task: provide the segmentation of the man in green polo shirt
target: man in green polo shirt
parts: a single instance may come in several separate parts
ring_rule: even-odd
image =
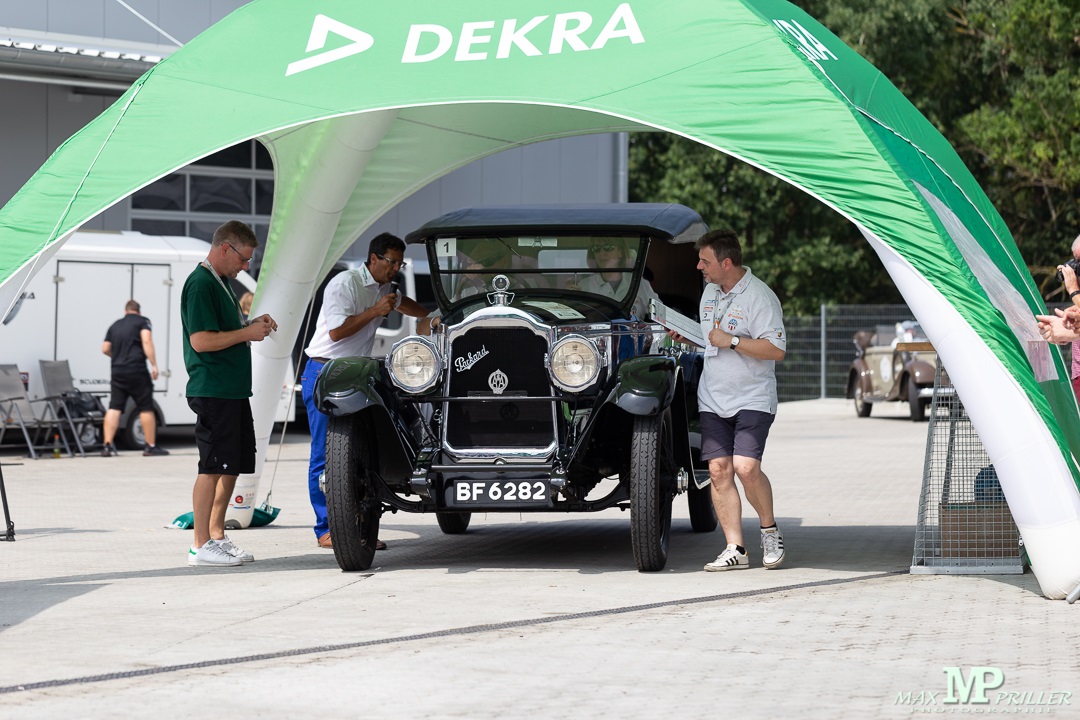
[[[216,230],[206,260],[200,263],[186,280],[181,297],[184,358],[189,377],[186,389],[188,404],[196,415],[196,440],[200,458],[193,492],[194,544],[189,550],[188,564],[194,566],[235,566],[255,559],[230,541],[224,531],[225,515],[238,474],[255,471],[255,438],[250,403],[252,380],[250,342],[260,342],[278,327],[269,314],[245,321],[237,298],[227,282],[249,265],[258,241],[250,227],[239,221],[228,221]]]

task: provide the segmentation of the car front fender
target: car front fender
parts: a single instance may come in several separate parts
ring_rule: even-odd
[[[663,356],[640,356],[625,360],[619,365],[617,381],[610,399],[616,406],[633,415],[655,415],[661,412],[671,404],[676,388],[677,367],[674,358]]]
[[[313,392],[316,407],[326,414],[335,417],[363,413],[371,418],[373,437],[362,439],[378,450],[374,453],[377,474],[387,482],[399,482],[407,480],[413,470],[416,450],[403,424],[400,410],[388,388],[386,375],[382,364],[376,359],[364,357],[344,357],[329,361],[320,371]]]
[[[344,357],[330,360],[321,369],[315,383],[313,394],[316,406],[325,414],[336,417],[351,415],[374,405],[385,408],[385,404],[377,389],[379,385],[385,383],[385,374],[378,360],[365,357]]]
[[[918,385],[922,386],[927,385],[933,385],[935,381],[935,363],[921,359],[910,361],[908,366],[909,382],[914,382]]]

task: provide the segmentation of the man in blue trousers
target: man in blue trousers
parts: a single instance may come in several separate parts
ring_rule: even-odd
[[[332,540],[327,519],[326,498],[319,485],[319,479],[325,468],[328,417],[315,406],[313,394],[316,378],[323,365],[334,358],[369,355],[378,329],[387,315],[394,310],[419,318],[427,317],[428,311],[410,298],[392,292],[391,280],[405,265],[404,256],[405,244],[399,237],[383,232],[370,242],[368,261],[359,268],[340,273],[327,284],[312,340],[304,352],[308,357],[301,380],[311,437],[311,445],[308,476],[310,497],[316,520],[314,530],[319,547],[332,548]],[[375,549],[385,549],[385,544],[379,541]]]

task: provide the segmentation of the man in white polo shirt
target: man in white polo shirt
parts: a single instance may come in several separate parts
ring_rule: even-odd
[[[425,308],[406,296],[392,293],[392,279],[405,265],[404,256],[405,244],[401,239],[389,233],[382,233],[370,241],[368,262],[358,268],[340,273],[327,284],[312,340],[305,350],[308,359],[301,380],[302,390],[311,436],[309,468],[309,493],[316,519],[314,530],[319,547],[332,548],[326,508],[326,498],[318,484],[325,467],[328,417],[316,408],[313,394],[318,372],[330,359],[355,356],[366,356],[370,353],[378,328],[393,309],[420,319],[429,314]],[[379,541],[376,549],[384,549],[386,545]]]
[[[784,358],[787,346],[781,306],[775,294],[742,263],[742,250],[736,234],[730,230],[715,230],[701,237],[696,244],[699,255],[698,268],[708,283],[701,298],[699,312],[703,337],[707,338],[703,373],[698,391],[702,440],[702,459],[708,461],[714,507],[728,546],[715,560],[705,565],[705,571],[720,571],[750,567],[741,527],[742,504],[734,476],[740,479],[746,498],[759,515],[764,567],[775,568],[784,561],[783,536],[775,524],[771,483],[761,468],[763,449],[777,409],[775,362]]]

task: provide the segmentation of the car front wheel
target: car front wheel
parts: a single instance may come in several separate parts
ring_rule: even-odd
[[[665,410],[660,416],[639,416],[634,419],[629,475],[629,489],[631,501],[631,532],[633,551],[638,569],[643,572],[660,571],[666,565],[672,506],[673,457],[672,424],[670,410]]]
[[[865,400],[864,393],[860,383],[856,381],[853,394],[855,410],[858,417],[863,418],[871,416],[872,404]]]
[[[381,508],[374,491],[374,480],[370,471],[373,461],[373,449],[370,445],[376,435],[366,422],[356,416],[330,417],[327,432],[326,490],[328,519],[336,559],[342,571],[360,571],[368,569],[373,562],[378,536]]]

